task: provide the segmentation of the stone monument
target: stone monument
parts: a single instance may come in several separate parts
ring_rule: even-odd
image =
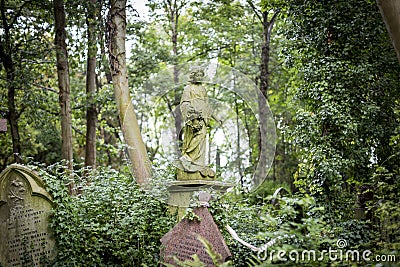
[[[44,259],[51,260],[55,255],[55,242],[50,231],[48,222],[52,206],[52,197],[45,189],[44,183],[37,174],[23,165],[13,164],[4,170],[0,175],[0,266],[5,267],[30,266],[41,266],[40,262]]]
[[[212,246],[213,252],[218,253],[221,257],[218,263],[222,263],[226,261],[231,257],[231,253],[225,242],[221,233],[207,208],[209,205],[210,195],[204,192],[200,192],[199,197],[200,203],[200,207],[196,207],[193,211],[200,219],[190,220],[185,218],[181,221],[161,239],[162,245],[161,254],[162,262],[174,265],[178,265],[174,257],[175,257],[180,261],[193,260],[192,256],[196,254],[203,263],[208,267],[215,266],[205,247],[199,239],[201,237],[209,242]]]
[[[178,218],[182,216],[185,210],[189,205],[193,193],[201,190],[210,189],[219,192],[224,192],[233,185],[216,180],[216,173],[206,163],[206,153],[207,131],[210,119],[214,118],[206,90],[201,81],[204,79],[205,73],[203,67],[195,66],[190,69],[189,82],[183,91],[180,103],[180,108],[184,124],[183,131],[183,141],[181,149],[181,157],[176,161],[177,169],[177,181],[172,182],[168,188],[169,194],[169,198],[168,202],[172,212],[178,210]]]
[[[206,165],[206,149],[207,129],[212,113],[208,100],[207,93],[201,81],[204,76],[204,70],[200,67],[195,67],[191,69],[189,84],[184,89],[181,100],[180,105],[182,116],[184,122],[183,135],[182,155],[179,161],[180,166],[177,178],[179,180],[213,180],[215,176],[214,172],[210,167]]]

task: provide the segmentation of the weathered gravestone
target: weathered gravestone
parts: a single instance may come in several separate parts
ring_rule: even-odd
[[[0,175],[0,266],[6,267],[23,266],[40,266],[40,261],[46,258],[51,260],[55,255],[55,242],[50,231],[48,222],[51,208],[52,208],[52,199],[50,195],[46,190],[42,181],[38,175],[25,166],[14,164],[4,170]]]
[[[162,248],[161,252],[162,262],[176,265],[175,256],[179,261],[193,260],[192,256],[196,254],[206,267],[215,266],[211,258],[208,254],[204,245],[198,238],[199,236],[205,239],[212,245],[213,251],[221,255],[220,263],[225,262],[231,255],[230,251],[225,242],[221,233],[207,208],[209,199],[208,200],[201,191],[200,196],[200,202],[203,206],[194,208],[193,211],[196,215],[200,217],[200,220],[189,220],[185,218],[181,221],[161,239],[162,244]]]

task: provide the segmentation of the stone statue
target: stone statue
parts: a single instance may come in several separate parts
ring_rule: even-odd
[[[185,177],[177,177],[182,180],[203,179],[212,179],[215,175],[214,171],[206,165],[206,147],[207,127],[212,113],[211,108],[208,102],[207,93],[201,81],[204,76],[204,70],[200,67],[191,68],[189,84],[185,87],[182,96],[180,106],[183,120],[185,124],[183,131],[183,136],[182,155],[180,159],[181,165],[186,173],[200,174],[202,176],[196,175],[189,175],[181,174]]]

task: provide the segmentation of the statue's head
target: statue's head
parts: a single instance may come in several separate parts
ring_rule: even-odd
[[[190,72],[189,76],[190,82],[195,83],[201,82],[202,81],[204,76],[205,76],[204,69],[202,67],[198,66],[195,66],[190,68]]]

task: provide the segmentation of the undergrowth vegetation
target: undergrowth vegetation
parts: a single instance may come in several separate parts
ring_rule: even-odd
[[[371,250],[372,255],[384,254],[398,256],[399,240],[397,215],[395,200],[397,192],[391,191],[389,186],[382,183],[375,192],[376,198],[373,206],[371,200],[366,207],[367,215],[364,219],[355,219],[350,216],[337,217],[337,213],[329,212],[328,203],[317,203],[313,197],[302,193],[291,195],[270,194],[257,197],[239,190],[234,190],[222,196],[215,196],[211,202],[210,212],[222,233],[232,254],[232,258],[222,266],[263,266],[278,265],[293,266],[300,263],[305,266],[326,265],[338,266],[358,263],[354,259],[349,261],[332,260],[328,254],[321,256],[324,251],[339,249],[338,244],[339,240],[345,240],[344,252],[351,250]],[[157,266],[161,264],[160,253],[160,238],[176,224],[176,214],[170,214],[166,204],[156,199],[147,192],[139,188],[127,170],[116,171],[110,168],[99,168],[95,171],[82,168],[68,174],[62,163],[49,166],[29,166],[38,172],[45,182],[54,199],[54,207],[50,225],[53,231],[57,244],[57,258],[48,266]],[[264,251],[256,252],[235,240],[227,230],[227,224],[235,231],[239,238]],[[378,169],[374,177],[381,180],[391,179],[397,174],[391,174],[383,169]],[[74,196],[68,195],[67,181],[74,183],[79,192]],[[180,266],[203,266],[199,259],[195,258],[193,262],[187,261],[176,264]],[[302,252],[311,250],[316,252],[315,261],[310,254],[305,259],[301,258]],[[276,253],[280,250],[286,251],[285,260]],[[212,254],[212,248],[206,250]],[[269,192],[275,191],[271,187]],[[217,259],[218,255],[211,256]],[[207,249],[208,243],[204,243]]]
[[[174,226],[175,222],[173,218],[168,212],[166,204],[160,202],[139,188],[128,172],[119,172],[109,168],[99,168],[95,171],[80,169],[69,175],[65,175],[65,170],[60,163],[45,168],[36,168],[46,183],[49,191],[54,197],[54,212],[52,216],[50,225],[54,232],[58,253],[54,266],[155,266],[159,260],[160,238]],[[80,192],[77,196],[69,196],[65,183],[72,178]]]

